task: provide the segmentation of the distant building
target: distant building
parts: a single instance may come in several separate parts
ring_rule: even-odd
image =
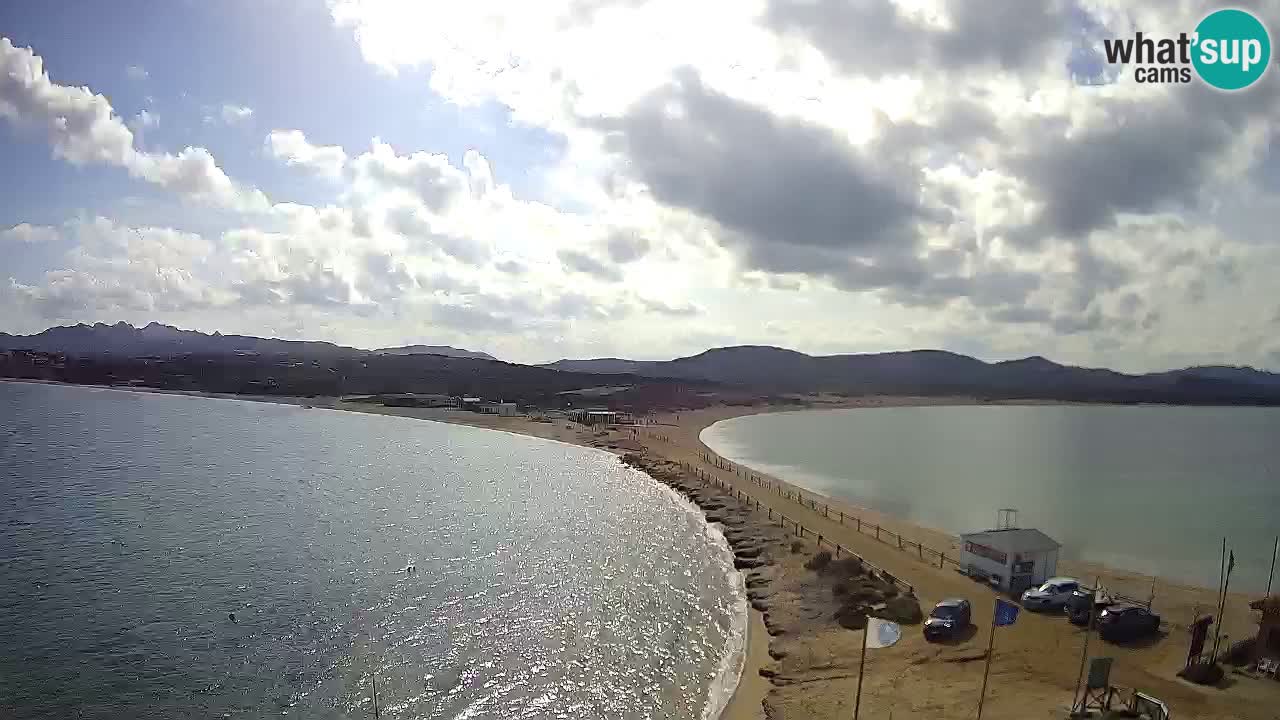
[[[483,399],[479,397],[461,397],[458,401],[458,405],[461,409],[471,411],[478,411],[483,402]]]
[[[1017,596],[1027,589],[1040,584],[1056,574],[1060,544],[1039,530],[1010,527],[998,529],[963,533],[959,536],[962,542],[960,564],[969,575],[986,579],[995,587]]]
[[[484,414],[491,414],[501,416],[515,416],[519,414],[517,403],[509,402],[481,402],[477,407],[477,412]]]
[[[568,412],[568,417],[575,422],[590,425],[607,424],[615,424],[629,422],[630,415],[624,412],[598,408],[596,409],[573,409]]]
[[[413,393],[400,393],[398,394],[390,394],[382,396],[382,402],[384,406],[393,407],[424,407],[431,408],[456,406],[457,402],[455,398],[449,395]]]

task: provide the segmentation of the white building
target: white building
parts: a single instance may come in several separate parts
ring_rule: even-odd
[[[477,411],[483,414],[492,414],[502,416],[515,416],[519,414],[517,403],[511,402],[481,402],[477,407]]]
[[[1018,597],[1026,589],[1037,586],[1056,574],[1060,544],[1038,529],[1002,528],[961,534],[961,568],[972,576],[987,579],[993,586]]]

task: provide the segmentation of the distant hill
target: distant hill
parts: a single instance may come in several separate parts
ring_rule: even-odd
[[[449,346],[419,345],[406,346],[376,349],[372,352],[384,355],[415,355],[419,354],[490,360],[498,360],[493,356],[487,353],[456,348]]]
[[[563,359],[555,362],[543,364],[543,367],[565,372],[584,372],[602,374],[651,374],[649,371],[663,364],[655,361],[638,361],[613,358],[600,358],[598,359],[576,360]]]
[[[208,334],[153,322],[139,329],[121,321],[110,325],[101,323],[54,327],[33,335],[24,336],[0,333],[0,350],[19,349],[66,353],[73,355],[91,355],[106,354],[135,357],[150,355],[174,355],[186,353],[213,355],[244,353],[269,354],[289,354],[321,357],[365,351],[326,342],[310,341],[294,341],[238,335]]]
[[[755,387],[774,392],[804,392],[825,391],[856,394],[965,395],[999,398],[1026,398],[1126,402],[1205,402],[1280,403],[1280,374],[1248,368],[1222,367],[1198,367],[1140,375],[1126,374],[1107,369],[1084,368],[1059,364],[1039,356],[993,363],[946,351],[922,350],[880,353],[815,356],[772,346],[737,346],[709,350],[693,356],[666,361],[632,361],[616,358],[561,360],[544,366],[554,369],[602,374],[627,373],[649,377],[694,380]]]
[[[1100,368],[1084,368],[1060,364],[1039,356],[992,363],[948,351],[928,350],[816,356],[773,346],[741,346],[718,348],[671,361],[636,361],[619,358],[566,359],[538,367],[504,363],[487,354],[444,346],[415,345],[371,351],[324,342],[294,341],[183,330],[154,322],[139,329],[124,323],[100,324],[57,327],[29,336],[0,335],[0,348],[60,353],[78,357],[106,357],[112,362],[133,358],[191,356],[237,358],[262,356],[289,367],[292,377],[304,376],[297,363],[326,368],[325,375],[347,373],[341,386],[349,392],[421,391],[425,387],[437,387],[436,381],[408,380],[429,367],[444,373],[439,382],[471,392],[480,378],[488,378],[489,387],[523,397],[590,388],[656,383],[673,388],[709,384],[758,397],[771,394],[826,392],[856,395],[966,396],[995,399],[1036,399],[1090,402],[1220,404],[1280,404],[1280,375],[1247,367],[1205,366],[1145,374],[1127,374]]]

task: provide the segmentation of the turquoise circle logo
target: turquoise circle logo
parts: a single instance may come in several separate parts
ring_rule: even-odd
[[[1204,81],[1215,88],[1230,91],[1246,88],[1260,79],[1270,64],[1270,39],[1266,27],[1250,13],[1236,9],[1222,9],[1209,14],[1197,25],[1195,45],[1192,61],[1197,72]]]

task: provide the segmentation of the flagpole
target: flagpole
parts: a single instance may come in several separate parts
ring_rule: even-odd
[[[1077,711],[1077,699],[1080,695],[1083,682],[1090,638],[1094,624],[1094,618],[1097,600],[1096,594],[1100,591],[1100,578],[1095,577],[1095,586],[1088,598],[1089,605],[1088,610],[1089,616],[1083,645],[1077,682],[1073,697],[1072,709],[1074,715]],[[1079,704],[1079,716],[1084,716],[1084,704],[1082,700]]]
[[[1273,555],[1270,572],[1269,573],[1266,594],[1268,598],[1271,596],[1272,582],[1274,576],[1277,559],[1277,555],[1280,555],[1280,536],[1277,536],[1273,550]]]
[[[997,599],[993,611],[993,616],[990,629],[988,646],[981,692],[977,712],[977,720],[981,720],[985,698],[985,694],[988,683],[989,671],[991,666],[993,651],[994,636],[999,608],[999,599]]]
[[[1215,638],[1214,653],[1214,660],[1220,647],[1221,638],[1220,635],[1222,618],[1225,614],[1225,603],[1229,590],[1230,577],[1234,568],[1235,563],[1233,549],[1230,553],[1225,576],[1223,588],[1222,597],[1219,608],[1219,616],[1218,633]]]
[[[1221,611],[1223,592],[1223,588],[1225,584],[1226,564],[1226,537],[1224,536],[1222,540],[1222,546],[1220,566],[1219,603],[1216,609],[1217,615],[1215,618],[1215,639],[1210,654],[1209,662],[1212,663],[1216,660],[1216,650],[1222,622]]]
[[[863,681],[867,644],[867,636],[870,630],[870,617],[868,617],[866,626],[864,628],[862,642],[858,681],[855,702],[855,709],[854,720],[858,720],[860,709],[860,703]]]

